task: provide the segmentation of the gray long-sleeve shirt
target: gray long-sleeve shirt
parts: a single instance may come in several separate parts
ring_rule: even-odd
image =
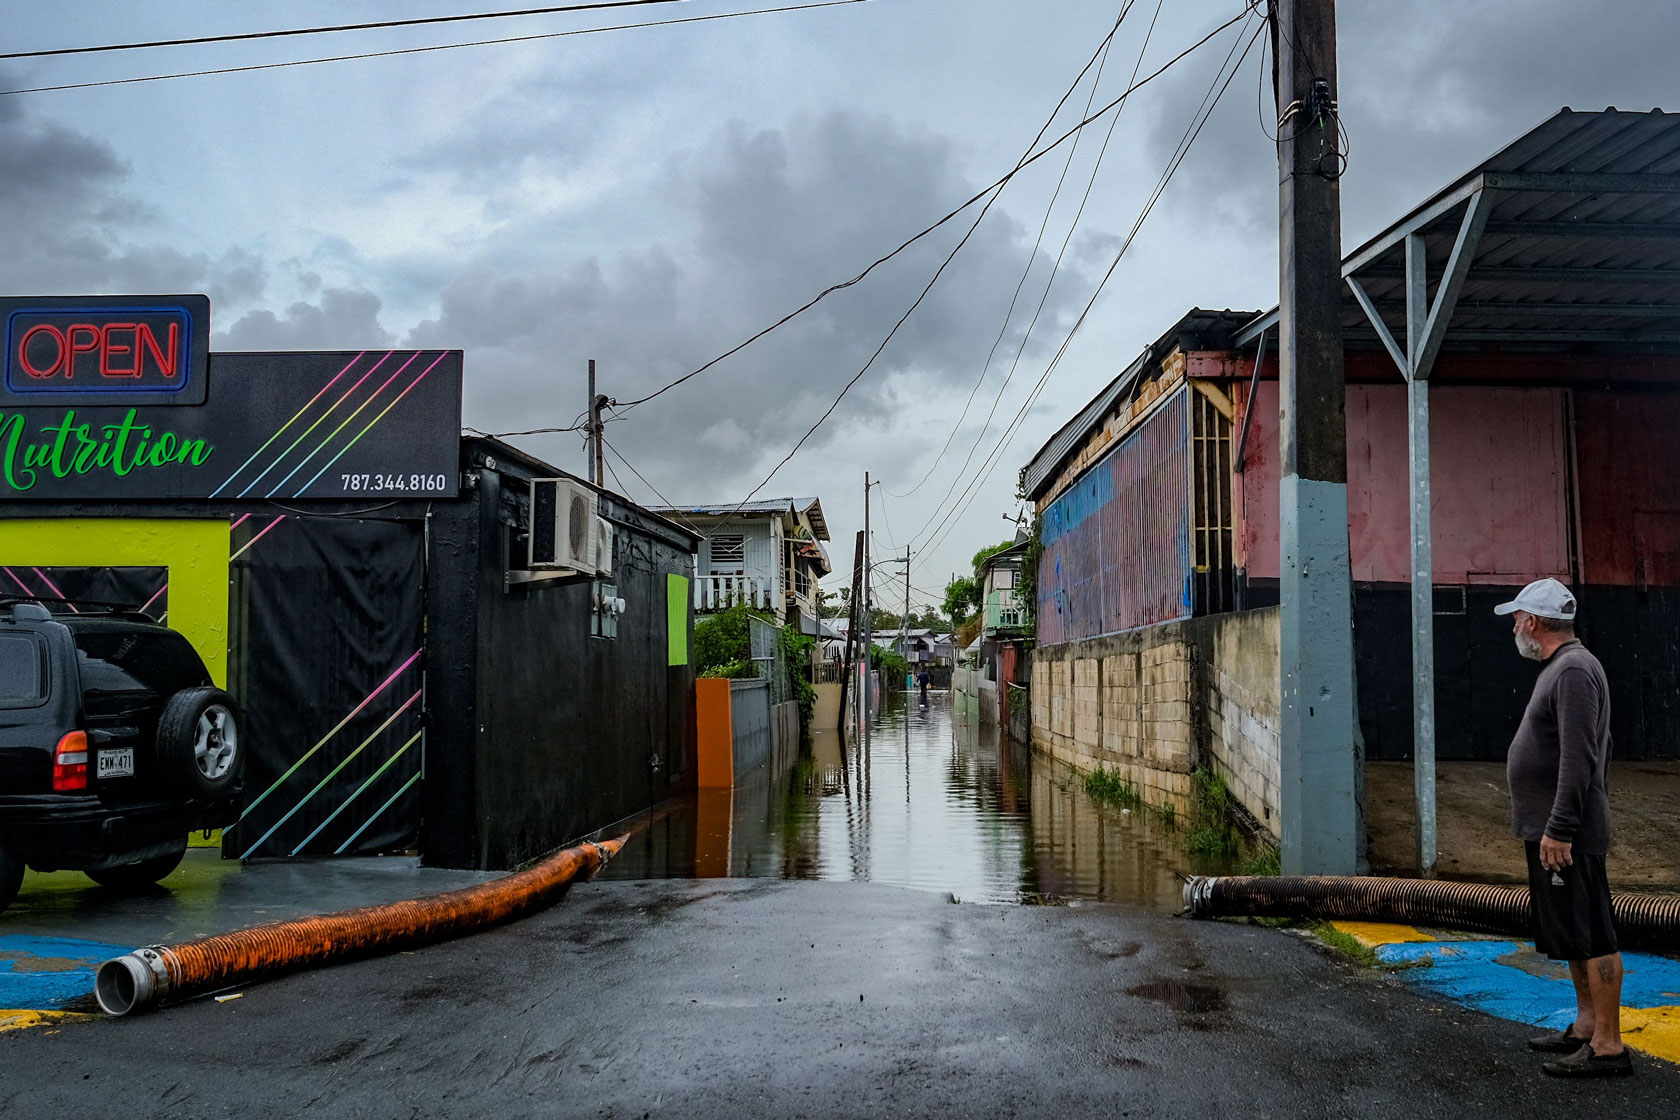
[[[1588,854],[1606,854],[1610,837],[1610,809],[1607,790],[1607,770],[1611,754],[1608,682],[1600,662],[1576,639],[1560,646],[1544,664],[1507,757],[1507,777],[1511,793],[1513,829],[1525,841],[1537,841],[1544,835],[1573,844],[1576,851]]]

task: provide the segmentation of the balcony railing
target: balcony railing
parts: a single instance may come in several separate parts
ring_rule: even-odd
[[[707,613],[724,610],[742,603],[753,609],[774,610],[772,581],[755,577],[710,575],[698,578],[695,585],[695,609],[697,613]]]

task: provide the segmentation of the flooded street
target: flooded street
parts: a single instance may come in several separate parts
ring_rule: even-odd
[[[1174,911],[1180,906],[1180,873],[1220,872],[1222,865],[1185,855],[1181,834],[1151,816],[1099,804],[1086,794],[1077,773],[1000,736],[997,728],[953,719],[948,694],[935,694],[927,707],[889,694],[865,743],[843,745],[837,732],[820,730],[799,754],[768,764],[733,790],[704,791],[663,806],[602,875],[613,879],[746,877],[869,881],[949,893],[966,902],[1014,903],[1080,899],[1141,903]]]

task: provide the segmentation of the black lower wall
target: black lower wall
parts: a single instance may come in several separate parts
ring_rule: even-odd
[[[638,532],[634,510],[603,499],[603,514],[616,523],[620,557],[611,581],[627,604],[615,638],[591,637],[593,583],[585,578],[510,590],[505,583],[510,549],[517,547],[523,480],[480,469],[471,509],[449,510],[454,524],[433,526],[435,610],[433,614],[431,706],[438,722],[428,762],[429,815],[422,849],[428,864],[491,869],[513,867],[694,787],[691,666],[668,666],[667,575],[692,572],[689,547],[656,532]]]
[[[1514,597],[1519,586],[1449,586],[1435,588],[1434,638],[1437,758],[1502,761],[1529,697],[1539,666],[1520,657],[1513,646],[1510,618],[1493,614],[1493,607]],[[1603,663],[1610,684],[1614,751],[1617,759],[1680,758],[1680,589],[1588,586],[1579,587],[1579,636]],[[1405,760],[1412,758],[1410,587],[1403,584],[1356,584],[1353,608],[1359,714],[1368,759]],[[1277,602],[1276,581],[1241,582],[1249,607]]]

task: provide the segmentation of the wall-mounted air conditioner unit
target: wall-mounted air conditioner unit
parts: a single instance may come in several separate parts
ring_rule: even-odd
[[[612,524],[603,518],[597,517],[595,523],[595,570],[598,575],[609,576],[613,574],[614,530]]]
[[[530,486],[531,524],[528,551],[528,566],[533,569],[546,570],[563,569],[591,575],[596,573],[598,532],[597,527],[597,494],[589,488],[570,479],[532,479]]]

